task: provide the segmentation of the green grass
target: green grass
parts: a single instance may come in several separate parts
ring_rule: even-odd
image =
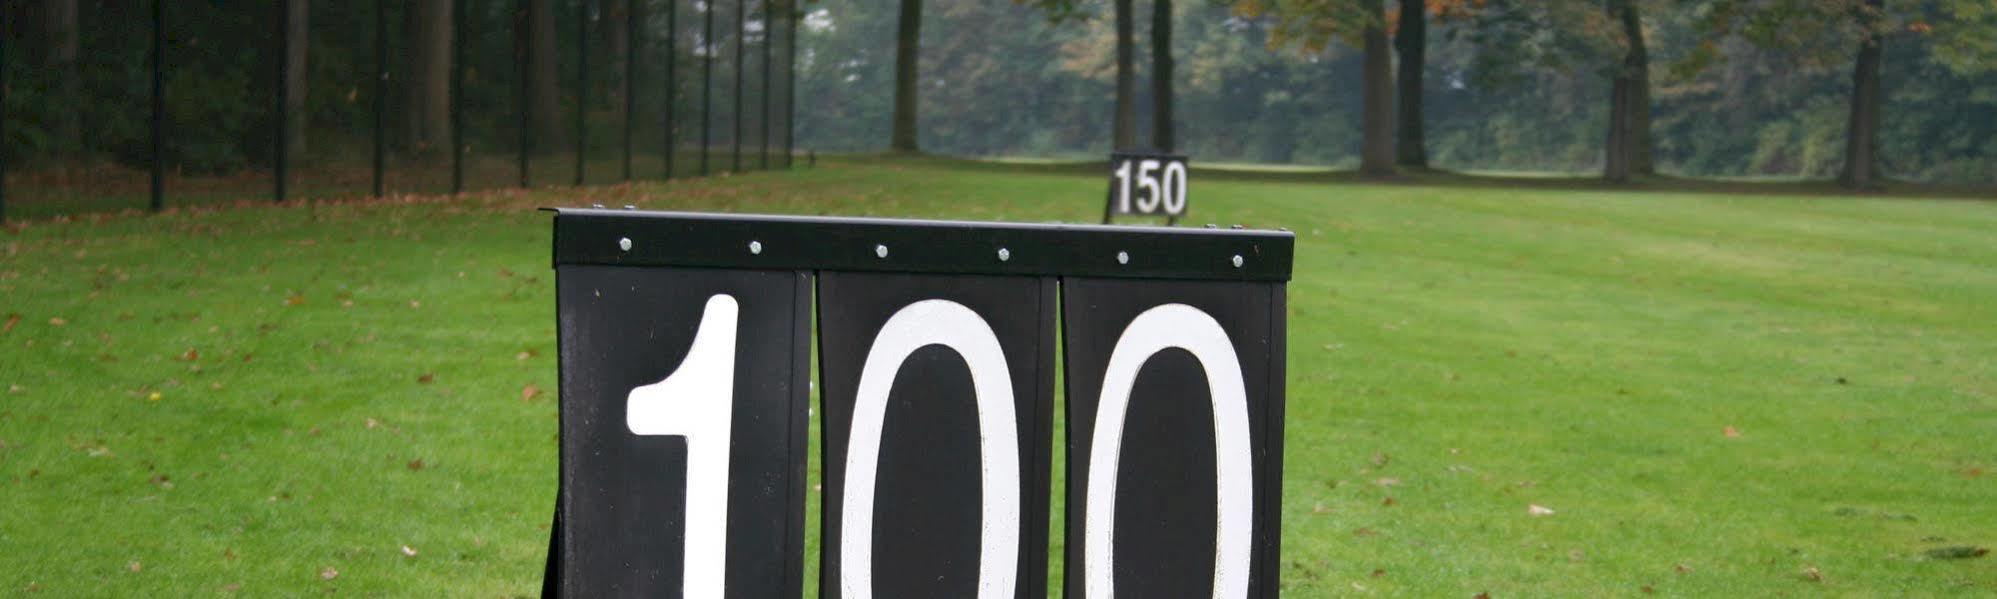
[[[1282,576],[1287,595],[1517,596],[1962,595],[1997,593],[1997,556],[1942,560],[1929,549],[1997,546],[1997,204],[1968,201],[1607,190],[1584,186],[1492,188],[1418,178],[1379,186],[1285,174],[1196,180],[1192,221],[1290,228],[1298,233],[1296,280],[1290,285],[1289,386]],[[555,347],[548,218],[536,205],[635,204],[648,208],[1085,222],[1099,214],[1103,179],[1092,170],[909,159],[826,159],[815,169],[635,186],[217,210],[34,222],[0,234],[0,315],[19,315],[0,340],[0,594],[36,590],[48,596],[294,595],[501,596],[537,594],[555,478]]]

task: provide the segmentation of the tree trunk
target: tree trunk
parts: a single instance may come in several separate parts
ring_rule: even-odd
[[[1423,127],[1423,108],[1426,32],[1426,3],[1420,0],[1400,0],[1400,12],[1399,27],[1394,40],[1399,59],[1396,161],[1398,165],[1418,169],[1426,169],[1428,165]]]
[[[1614,77],[1612,85],[1602,179],[1611,183],[1626,183],[1630,178],[1630,111],[1630,77],[1619,73]]]
[[[287,29],[285,55],[282,59],[286,61],[283,95],[286,116],[283,134],[286,141],[286,155],[292,160],[299,160],[307,148],[306,132],[307,114],[307,61],[309,42],[309,0],[286,0],[286,16],[284,25]]]
[[[1172,18],[1173,14],[1171,0],[1155,0],[1151,28],[1152,79],[1153,87],[1153,144],[1156,150],[1167,153],[1174,151],[1175,141],[1173,82],[1174,64],[1171,52]]]
[[[1635,175],[1655,174],[1651,148],[1648,58],[1637,7],[1634,0],[1614,0],[1609,5],[1610,17],[1621,23],[1627,45],[1622,62],[1615,70],[1611,90],[1608,128],[1605,143],[1603,179],[1612,183],[1626,183]]]
[[[608,73],[612,75],[613,82],[608,92],[608,99],[613,111],[613,122],[619,123],[621,128],[626,121],[625,100],[631,92],[631,83],[628,79],[631,43],[629,21],[632,17],[628,10],[633,3],[626,0],[610,0],[601,3],[602,18],[599,22],[603,37],[608,41]]]
[[[79,50],[78,4],[76,0],[49,0],[45,5],[45,30],[48,47],[44,66],[59,106],[75,107],[80,100],[79,74],[76,67]],[[57,110],[51,127],[59,153],[81,150],[80,123],[75,110]]]
[[[896,151],[913,153],[919,151],[917,124],[920,26],[921,22],[921,0],[901,0],[896,45],[896,63],[891,148]]]
[[[1867,33],[1859,49],[1855,63],[1844,161],[1839,180],[1840,184],[1850,189],[1870,189],[1878,186],[1880,177],[1877,152],[1877,136],[1882,108],[1881,72],[1882,37],[1878,32],[1878,20],[1883,11],[1883,0],[1867,0],[1858,17]]]
[[[420,155],[431,155],[449,147],[449,91],[452,0],[413,0],[409,5],[407,35],[407,62],[404,95],[402,144],[405,150]]]
[[[1115,99],[1113,121],[1113,151],[1134,148],[1136,141],[1134,93],[1134,29],[1133,0],[1114,0],[1115,20],[1115,50],[1116,56],[1115,79]]]
[[[1630,84],[1627,110],[1629,142],[1628,161],[1630,172],[1635,175],[1655,175],[1651,127],[1651,105],[1649,62],[1646,41],[1636,0],[1625,0],[1622,22],[1629,47],[1625,65],[1631,79]]]
[[[552,151],[563,142],[559,117],[559,81],[557,75],[556,27],[553,0],[528,0],[524,33],[527,50],[527,77],[529,126],[536,151],[543,153]]]
[[[1360,171],[1364,177],[1391,177],[1395,172],[1394,141],[1392,135],[1394,86],[1389,42],[1384,26],[1384,0],[1363,0],[1365,9],[1371,19],[1363,34],[1363,134]]]

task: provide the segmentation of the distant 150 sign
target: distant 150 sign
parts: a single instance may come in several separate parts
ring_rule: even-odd
[[[1186,157],[1179,155],[1132,153],[1119,152],[1112,154],[1108,213],[1119,214],[1182,216],[1187,208],[1187,170]]]

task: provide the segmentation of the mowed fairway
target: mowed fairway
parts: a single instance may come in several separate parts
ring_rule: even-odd
[[[1701,595],[1985,595],[1997,592],[1997,541],[1997,205],[1990,202],[1488,189],[1208,178],[1194,172],[1192,221],[1289,228],[1298,234],[1295,281],[1289,286],[1289,400],[1281,578],[1289,597],[1378,594],[1426,597]],[[1098,216],[1105,182],[1094,174],[917,160],[843,160],[804,170],[639,186],[312,206],[301,205],[31,224],[0,237],[0,594],[160,596],[245,595],[531,596],[538,593],[556,478],[556,369],[549,217],[534,206],[603,204],[665,209],[1087,222]]]

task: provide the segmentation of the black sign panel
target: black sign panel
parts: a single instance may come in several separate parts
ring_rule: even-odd
[[[1166,215],[1176,218],[1185,214],[1187,207],[1188,166],[1185,155],[1134,152],[1116,152],[1111,155],[1108,199],[1105,214],[1105,224],[1110,214],[1137,215]]]
[[[1120,280],[1071,278],[1062,280],[1068,450],[1066,597],[1277,597],[1283,409],[1284,285],[1279,283]]]
[[[954,597],[996,599],[1045,597],[1051,436],[1056,279],[1045,277],[824,272],[818,276],[824,461],[821,597]]]
[[[561,374],[561,489],[547,591],[572,597],[795,597],[801,592],[804,487],[808,403],[809,275],[793,271],[563,265],[557,268]]]
[[[813,295],[816,290],[824,478],[820,597],[915,597],[1040,598],[1046,593],[1056,343],[1066,352],[1068,410],[1067,595],[1270,597],[1276,594],[1283,404],[1284,297],[1295,241],[1288,232],[663,213],[598,210],[560,210],[554,226],[561,367],[561,479],[544,592],[553,596],[797,597],[801,594]]]

